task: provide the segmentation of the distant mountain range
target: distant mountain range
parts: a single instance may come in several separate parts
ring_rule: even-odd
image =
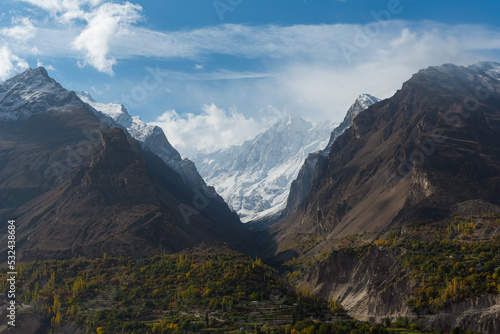
[[[292,182],[297,178],[306,158],[313,152],[326,152],[332,144],[334,140],[352,124],[352,118],[370,105],[378,101],[375,97],[365,94],[360,96],[349,110],[344,121],[340,125],[326,121],[318,123],[308,122],[297,116],[287,116],[279,121],[269,129],[239,146],[234,146],[211,153],[198,155],[193,158],[201,174],[209,185],[213,185],[234,211],[238,213],[243,222],[273,221],[279,218],[285,209]],[[306,165],[310,165],[312,160],[307,160]]]

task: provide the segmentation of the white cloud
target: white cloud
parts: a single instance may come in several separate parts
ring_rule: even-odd
[[[184,155],[191,156],[197,153],[207,153],[211,152],[234,145],[242,144],[244,141],[252,138],[265,129],[271,126],[279,118],[275,117],[264,117],[258,120],[252,118],[248,118],[235,110],[228,112],[219,108],[215,104],[204,106],[202,113],[198,115],[190,114],[184,115],[180,115],[175,111],[167,111],[151,124],[159,125],[164,131],[167,137],[173,146]]]
[[[37,30],[30,19],[26,17],[21,17],[19,18],[13,18],[12,21],[13,24],[18,24],[13,27],[0,29],[0,33],[11,38],[15,40],[23,41],[27,41],[33,38],[36,34]]]
[[[22,0],[47,12],[60,23],[64,24],[64,31],[66,35],[74,35],[73,25],[76,23],[86,22],[86,26],[77,36],[73,36],[74,40],[70,44],[74,50],[80,51],[84,53],[84,62],[79,61],[78,66],[83,67],[89,64],[98,70],[112,75],[113,71],[112,67],[116,62],[115,58],[107,56],[110,50],[110,43],[122,34],[129,32],[128,27],[139,20],[141,16],[142,7],[138,5],[127,2],[122,4],[110,2],[106,2],[102,0]],[[44,36],[50,40],[45,45],[50,48],[57,39],[50,39],[48,35]],[[59,40],[62,45],[62,49],[69,46],[64,44],[67,37],[62,40]],[[54,31],[55,35],[59,31]],[[12,31],[13,34],[17,32]]]
[[[19,72],[28,68],[29,66],[26,61],[12,54],[12,53],[7,46],[2,46],[0,49],[0,80],[4,80],[6,79],[16,72]]]
[[[166,70],[161,70],[160,68],[159,72],[162,76],[177,80],[205,81],[228,80],[248,79],[265,78],[273,76],[269,73],[260,73],[248,71],[243,71],[239,72],[222,69],[217,71],[212,72],[194,73],[189,73]]]
[[[401,36],[391,41],[390,44],[393,47],[398,46],[407,43],[415,41],[416,37],[416,33],[411,33],[409,29],[405,28],[401,31]]]
[[[86,11],[81,7],[86,7],[92,9],[99,5],[103,0],[20,0],[40,8],[48,12],[54,18],[61,22],[71,22],[72,20],[84,18]]]
[[[55,71],[56,69],[51,65],[47,65],[43,64],[40,60],[37,60],[37,67],[43,67],[48,70]]]
[[[89,14],[87,19],[88,25],[76,39],[73,44],[74,48],[86,53],[85,62],[93,66],[98,70],[109,74],[113,74],[112,68],[116,61],[114,58],[108,58],[109,46],[111,39],[122,33],[126,32],[129,25],[138,21],[140,17],[141,7],[128,2],[122,5],[111,3],[104,4]]]
[[[44,6],[53,15],[61,17],[68,13],[80,17],[64,27],[40,28],[36,38],[32,40],[39,57],[55,57],[81,59],[78,63],[82,67],[90,65],[103,72],[111,74],[117,61],[137,57],[147,57],[147,66],[156,61],[162,66],[172,60],[190,60],[195,68],[186,72],[170,71],[168,78],[164,78],[162,87],[150,95],[151,100],[163,94],[172,93],[168,100],[184,106],[184,110],[176,107],[180,114],[185,110],[198,110],[199,106],[212,102],[224,110],[236,105],[240,113],[259,119],[259,111],[268,104],[298,114],[311,121],[326,119],[337,121],[342,119],[347,108],[360,93],[369,93],[383,98],[392,95],[410,76],[421,68],[448,63],[466,64],[479,60],[499,60],[500,44],[500,32],[497,27],[478,25],[449,25],[429,21],[415,22],[392,20],[361,44],[360,37],[367,29],[367,25],[348,24],[279,26],[275,25],[255,26],[228,24],[197,29],[174,31],[156,31],[135,25],[140,18],[140,7],[129,3],[121,4],[98,1],[76,1],[77,6],[71,6],[63,0],[24,0]],[[217,68],[226,66],[219,61],[221,55],[237,58],[232,69]],[[13,43],[8,44],[13,53],[27,57],[31,51]],[[341,45],[351,45],[353,52],[347,57]],[[211,72],[193,64],[210,64]]]

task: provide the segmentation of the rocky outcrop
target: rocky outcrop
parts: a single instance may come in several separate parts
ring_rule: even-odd
[[[484,334],[495,334],[500,333],[500,295],[485,295],[478,298],[471,298],[446,308],[437,314],[423,317],[423,322],[426,327],[436,330],[449,330],[457,326],[463,329],[468,330],[477,331]]]
[[[387,316],[392,317],[399,315],[411,314],[406,304],[406,300],[413,290],[412,282],[406,281],[406,272],[400,268],[398,257],[402,254],[388,249],[380,249],[373,247],[360,257],[356,254],[342,251],[335,253],[326,260],[320,262],[309,269],[299,285],[307,288],[312,292],[328,299],[338,300],[349,312],[353,316],[361,320],[374,319],[378,321]]]
[[[401,254],[401,250],[373,247],[360,257],[356,253],[338,252],[310,268],[300,282],[298,287],[306,287],[312,292],[324,297],[339,301],[348,310],[350,315],[360,320],[381,322],[386,316],[393,320],[398,316],[406,316],[411,319],[419,321],[427,328],[448,331],[457,326],[467,330],[479,331],[484,334],[495,334],[500,333],[500,295],[486,295],[476,298],[470,298],[442,309],[439,313],[432,315],[418,315],[412,312],[406,304],[406,300],[410,298],[414,288],[419,286],[417,282],[409,279],[406,271],[401,268],[399,258]]]

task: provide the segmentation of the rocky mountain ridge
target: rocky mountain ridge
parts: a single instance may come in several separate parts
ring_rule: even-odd
[[[235,247],[249,247],[249,236],[238,218],[215,192],[185,182],[180,174],[122,128],[100,120],[96,115],[96,110],[51,79],[43,68],[28,70],[0,84],[0,214],[3,218],[1,224],[4,228],[8,219],[16,219],[18,260],[64,258],[76,256],[97,257],[104,253],[120,256],[142,256],[156,254],[161,251],[175,252],[202,242],[229,242]],[[0,239],[2,245],[7,245],[5,233]]]

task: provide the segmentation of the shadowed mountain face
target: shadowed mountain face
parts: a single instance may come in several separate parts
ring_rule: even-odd
[[[298,209],[283,219],[275,225],[276,239],[281,248],[291,244],[297,233],[313,233],[329,239],[354,233],[382,231],[393,225],[424,219],[438,219],[457,213],[466,213],[479,206],[497,211],[500,200],[500,63],[481,63],[467,67],[448,65],[428,68],[417,73],[391,98],[377,103],[359,114],[354,120],[353,126],[334,142],[327,158],[317,167],[311,189]]]
[[[368,94],[361,94],[356,100],[347,112],[345,117],[342,123],[332,131],[328,145],[322,150],[309,154],[301,168],[296,179],[292,182],[287,200],[287,204],[282,216],[287,216],[296,210],[300,206],[311,189],[314,178],[318,172],[317,167],[323,165],[328,156],[332,146],[338,137],[351,127],[354,119],[358,114],[380,100],[379,99]]]
[[[1,226],[5,227],[8,219],[16,219],[18,259],[63,258],[81,255],[90,257],[101,256],[105,251],[108,255],[137,256],[155,254],[162,250],[173,252],[206,241],[226,241],[243,251],[247,245],[247,233],[236,215],[232,213],[220,197],[205,187],[188,186],[181,176],[156,155],[145,149],[121,129],[103,125],[94,114],[93,110],[72,92],[66,90],[49,77],[43,68],[28,70],[0,85],[0,206]]]

